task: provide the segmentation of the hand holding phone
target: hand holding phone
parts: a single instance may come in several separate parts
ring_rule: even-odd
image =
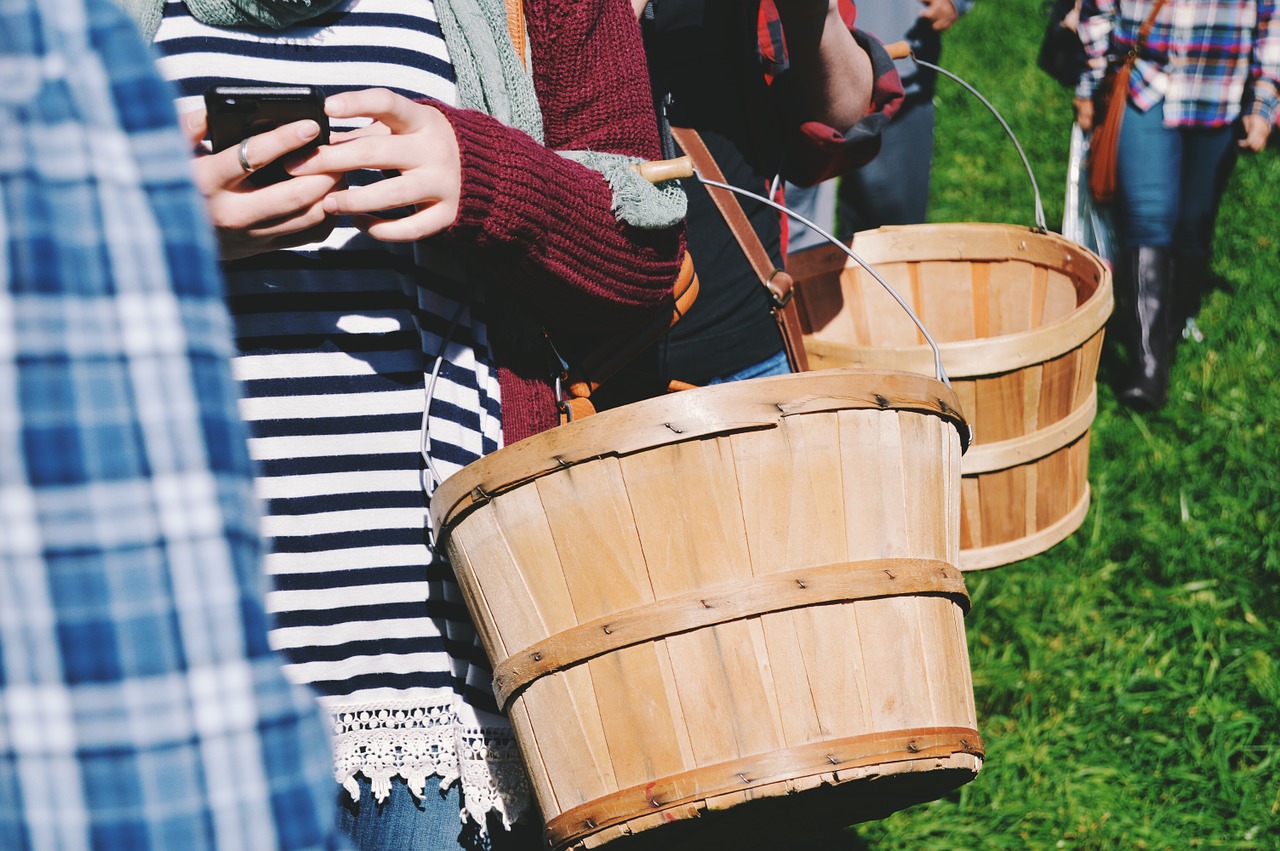
[[[215,153],[240,144],[250,137],[296,121],[310,119],[317,122],[321,131],[316,138],[296,149],[305,153],[329,142],[329,122],[324,110],[325,96],[320,88],[313,86],[213,86],[204,93],[211,146]],[[246,160],[247,151],[242,149],[241,163],[250,173],[248,180],[256,186],[266,186],[288,179],[289,175],[279,159],[265,163],[254,163]]]
[[[210,220],[215,227],[223,260],[235,260],[266,252],[324,241],[333,230],[337,219],[324,211],[323,198],[344,185],[344,174],[316,171],[271,185],[259,185],[260,172],[258,168],[244,169],[240,163],[239,140],[251,139],[246,155],[253,167],[260,166],[318,145],[327,138],[328,121],[324,112],[323,94],[308,87],[298,94],[309,104],[301,112],[265,107],[260,103],[224,103],[225,98],[238,99],[235,89],[209,93],[206,102],[219,117],[216,123],[208,110],[193,110],[182,117],[182,125],[197,154],[193,163],[196,184],[206,200]],[[260,112],[277,113],[260,124],[250,117]],[[281,165],[279,174],[268,172],[266,178],[288,178]],[[216,141],[219,153],[204,153]],[[268,129],[283,117],[286,126]],[[234,121],[224,119],[227,113],[234,113]]]

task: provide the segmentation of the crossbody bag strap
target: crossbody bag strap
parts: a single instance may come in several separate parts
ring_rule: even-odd
[[[1134,59],[1137,59],[1137,54],[1148,39],[1153,28],[1156,19],[1166,0],[1155,0],[1152,9],[1140,26],[1132,53]]]
[[[782,337],[789,364],[793,372],[808,371],[807,357],[803,344],[803,332],[797,309],[792,299],[794,292],[794,281],[789,274],[775,266],[734,194],[718,187],[706,186],[707,190],[762,285],[769,291],[773,313]],[[672,126],[672,135],[700,173],[713,180],[723,183],[727,182],[711,153],[698,133],[692,129]]]

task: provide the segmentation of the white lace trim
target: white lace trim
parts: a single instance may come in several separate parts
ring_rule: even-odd
[[[435,705],[384,703],[348,706],[331,711],[334,733],[335,777],[356,801],[360,791],[355,776],[362,773],[370,782],[375,799],[382,802],[389,795],[392,778],[402,777],[415,797],[422,798],[427,778],[438,775],[446,788],[461,779],[463,804],[462,821],[472,820],[484,832],[488,812],[498,812],[506,827],[531,808],[531,786],[511,730],[464,725],[455,708],[447,701]]]

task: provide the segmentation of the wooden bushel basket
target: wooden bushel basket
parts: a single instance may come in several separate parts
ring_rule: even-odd
[[[432,499],[432,512],[495,670],[495,694],[513,722],[553,848],[742,848],[837,828],[937,797],[976,776],[982,762],[963,621],[968,602],[957,560],[962,419],[952,390],[930,377],[861,370],[831,370],[699,388],[600,413],[504,448],[446,479]]]
[[[939,344],[942,362],[974,432],[974,443],[963,459],[959,566],[966,570],[995,567],[1040,553],[1067,537],[1081,524],[1089,504],[1087,473],[1090,428],[1096,411],[1096,377],[1105,323],[1113,307],[1110,270],[1094,253],[1055,234],[1012,225],[960,223],[887,227],[856,234],[852,249],[904,297]],[[934,374],[933,354],[916,327],[873,277],[833,245],[797,253],[789,259],[808,355],[814,368],[857,366]]]

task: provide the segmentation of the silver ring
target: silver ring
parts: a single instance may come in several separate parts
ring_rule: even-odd
[[[238,148],[239,163],[246,174],[252,174],[256,169],[250,163],[247,154],[247,146],[251,137],[246,137],[240,144]]]

